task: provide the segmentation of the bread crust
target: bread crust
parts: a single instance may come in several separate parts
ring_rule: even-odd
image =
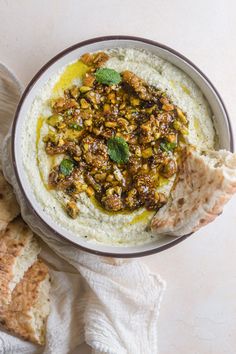
[[[11,294],[10,283],[14,276],[14,267],[17,259],[22,253],[27,244],[31,241],[33,237],[33,233],[20,217],[15,219],[15,220],[8,224],[4,234],[0,236],[0,295],[0,308],[6,305],[10,302],[11,298]]]
[[[37,260],[28,270],[21,281],[14,289],[12,295],[12,300],[8,307],[0,312],[0,323],[3,328],[18,336],[30,341],[41,345],[45,343],[45,335],[38,337],[32,325],[32,319],[31,310],[35,307],[38,300],[39,294],[39,288],[43,281],[49,279],[49,272],[48,268],[45,263],[41,260]]]
[[[0,236],[2,232],[3,233],[7,226],[9,222],[15,218],[20,213],[20,209],[15,196],[13,189],[10,184],[8,184],[4,177],[2,172],[0,170]]]

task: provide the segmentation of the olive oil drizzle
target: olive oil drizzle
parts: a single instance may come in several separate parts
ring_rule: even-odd
[[[134,217],[131,221],[131,222],[128,223],[131,225],[133,225],[140,222],[146,223],[150,218],[151,220],[151,216],[152,218],[156,212],[154,211],[144,210],[143,212],[135,216]]]
[[[40,176],[42,182],[45,188],[48,190],[50,189],[47,183],[45,183],[42,170],[40,166],[39,155],[39,145],[41,134],[41,130],[43,125],[45,121],[45,118],[41,116],[38,119],[36,130],[36,159]]]
[[[130,211],[126,210],[113,212],[111,211],[105,210],[96,199],[93,195],[91,198],[90,196],[90,200],[95,207],[97,209],[102,213],[110,216],[119,215],[130,215],[133,213]],[[133,225],[140,222],[146,223],[147,221],[151,219],[152,216],[154,216],[155,212],[147,210],[145,210],[140,213],[140,214],[134,216],[132,220],[126,224]]]
[[[53,88],[52,93],[55,95],[59,95],[61,92],[63,95],[63,91],[72,85],[74,79],[81,79],[88,69],[88,66],[83,63],[79,60],[74,63],[73,63],[66,67],[66,68]]]

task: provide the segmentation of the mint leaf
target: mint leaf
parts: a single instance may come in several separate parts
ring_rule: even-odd
[[[176,148],[177,144],[175,143],[165,142],[161,142],[160,145],[161,150],[167,152],[172,151]]]
[[[120,74],[116,71],[112,69],[106,68],[101,68],[96,71],[95,76],[97,82],[108,85],[113,85],[117,84],[121,82],[121,78]]]
[[[60,164],[59,168],[61,173],[65,176],[66,176],[70,175],[73,170],[74,166],[74,164],[72,160],[67,159],[63,159]]]
[[[127,163],[129,159],[129,149],[128,145],[125,140],[121,137],[113,137],[115,138],[110,138],[107,143],[108,149],[108,153],[111,159],[116,162],[119,163]]]

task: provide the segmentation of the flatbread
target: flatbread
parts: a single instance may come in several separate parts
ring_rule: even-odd
[[[216,151],[208,151],[200,153],[192,149],[186,150],[179,170],[179,174],[173,190],[172,190],[170,199],[167,204],[156,213],[151,223],[151,229],[157,233],[176,236],[181,236],[189,234],[196,231],[205,225],[213,221],[222,211],[224,206],[236,191],[236,154],[224,150]]]
[[[8,184],[3,175],[1,171],[0,173],[0,235],[3,233],[7,226],[9,222],[15,218],[20,212],[20,209],[13,191],[13,189],[10,184]]]
[[[11,294],[14,288],[23,276],[25,271],[35,262],[40,251],[40,247],[32,232],[19,216],[7,226],[5,233],[0,236],[0,309],[11,301]]]
[[[0,325],[4,328],[12,333],[32,342],[43,345],[45,344],[46,322],[49,312],[49,294],[50,284],[48,267],[44,264],[42,260],[37,260],[28,270],[21,281],[14,290],[12,294],[12,300],[6,309],[0,311]]]

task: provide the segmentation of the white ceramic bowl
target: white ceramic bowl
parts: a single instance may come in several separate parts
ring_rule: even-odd
[[[27,116],[27,112],[31,105],[38,91],[52,75],[65,65],[77,59],[86,52],[92,52],[109,48],[126,47],[140,48],[155,54],[179,67],[184,72],[190,76],[200,88],[210,105],[214,115],[214,122],[219,138],[219,143],[220,147],[233,151],[233,141],[229,118],[223,102],[217,91],[208,79],[196,66],[183,56],[172,49],[158,43],[145,39],[126,36],[109,36],[89,40],[77,44],[65,50],[56,56],[45,65],[35,76],[29,84],[22,97],[17,109],[13,126],[12,137],[12,156],[16,175],[22,191],[31,206],[40,220],[48,230],[48,232],[55,233],[59,237],[63,237],[77,245],[82,249],[93,253],[118,257],[134,257],[141,256],[161,251],[175,245],[190,235],[177,238],[169,237],[163,237],[159,240],[152,243],[135,246],[110,246],[88,242],[55,223],[43,210],[41,206],[36,199],[32,190],[27,176],[23,167],[22,154],[20,147],[21,136],[23,133],[22,128],[24,120]]]

